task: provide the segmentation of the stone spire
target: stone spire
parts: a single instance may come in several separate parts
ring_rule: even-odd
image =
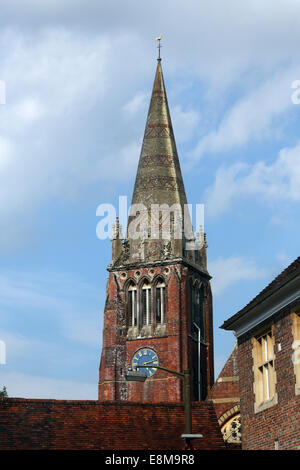
[[[160,56],[158,61],[139,161],[125,239],[121,256],[112,263],[116,265],[182,258],[196,261],[198,257],[189,246],[195,239],[188,210],[187,201],[176,145],[163,76]]]
[[[183,207],[187,202],[174,136],[161,65],[161,59],[158,60],[155,77],[142,146],[136,178],[132,200],[132,204],[142,204],[149,208],[151,204],[179,204]]]

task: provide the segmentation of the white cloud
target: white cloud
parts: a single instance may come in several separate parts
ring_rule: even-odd
[[[16,104],[15,109],[13,109],[13,115],[18,117],[21,121],[27,122],[29,123],[41,118],[46,110],[42,106],[38,99],[34,98],[27,98],[23,100]]]
[[[2,6],[0,44],[1,78],[6,84],[7,104],[1,108],[0,131],[0,218],[10,241],[17,241],[17,230],[13,233],[13,221],[24,212],[29,217],[47,201],[55,199],[63,202],[82,197],[93,183],[106,183],[109,178],[123,182],[133,175],[140,148],[135,142],[141,138],[145,123],[146,95],[141,90],[149,90],[155,67],[155,34],[163,33],[163,52],[166,62],[165,73],[176,90],[176,83],[206,79],[206,92],[213,90],[216,101],[222,97],[222,89],[235,85],[249,69],[259,70],[258,76],[262,84],[256,91],[247,94],[226,115],[217,130],[208,130],[207,135],[199,142],[197,154],[231,148],[267,134],[274,118],[286,110],[286,93],[290,94],[290,82],[298,78],[299,69],[291,65],[296,59],[300,34],[296,17],[297,6],[293,1],[277,2],[276,7],[268,1],[262,5],[249,0],[242,3],[214,1],[204,6],[193,0],[187,4],[175,7],[171,1],[144,4],[134,1],[125,7],[120,1],[119,8],[102,1],[91,1],[83,9],[81,1],[63,2],[8,2],[4,0]],[[177,140],[181,143],[193,138],[197,129],[202,126],[196,106],[188,109],[175,94],[172,116]],[[289,63],[288,71],[266,81],[272,70],[284,60]],[[128,123],[120,118],[122,108],[130,118]],[[153,35],[153,18],[158,31]],[[230,21],[223,22],[225,11]],[[170,21],[166,24],[163,18],[167,14]],[[0,244],[4,246],[5,242],[1,234]],[[162,14],[157,17],[157,6]],[[181,35],[177,34],[181,23]]]
[[[62,188],[66,189],[67,183],[72,177],[72,172],[78,168],[76,183],[81,188],[79,176],[82,163],[82,153],[72,149],[72,132],[80,137],[80,114],[84,116],[94,103],[104,96],[106,88],[104,71],[108,46],[106,39],[96,36],[92,39],[59,28],[46,30],[34,36],[6,29],[0,34],[0,43],[4,46],[1,51],[2,63],[2,73],[6,83],[7,93],[6,105],[1,107],[0,134],[0,215],[3,224],[25,211],[30,214],[50,197],[61,195]],[[92,165],[87,165],[88,168],[92,171]]]
[[[252,91],[247,91],[246,95],[235,103],[229,110],[227,110],[217,129],[210,132],[200,139],[196,147],[192,153],[192,157],[196,159],[208,153],[220,152],[223,154],[231,149],[240,147],[251,141],[272,138],[276,138],[278,131],[281,127],[282,123],[277,123],[274,127],[274,120],[287,111],[295,111],[291,101],[291,84],[294,77],[300,76],[300,71],[299,67],[292,67],[287,71],[281,72],[264,81]]]
[[[0,136],[0,173],[9,167],[10,164],[13,157],[13,146],[11,142],[7,139],[3,137]]]
[[[91,398],[92,385],[83,383],[82,387],[72,378],[77,376],[79,371],[87,376],[94,373],[95,377],[94,389],[97,382],[97,364],[102,340],[101,327],[102,310],[105,294],[104,289],[95,288],[75,275],[67,273],[31,272],[10,272],[0,273],[0,313],[1,317],[0,340],[6,343],[6,365],[2,365],[0,373],[1,384],[6,385],[10,396],[57,398]],[[67,380],[54,379],[59,374]],[[27,373],[21,375],[19,371]],[[39,378],[38,375],[47,375]]]
[[[107,178],[114,178],[115,182],[124,180],[130,177],[134,178],[134,174],[135,174],[141,149],[141,141],[139,140],[129,142],[129,143],[119,148],[117,156],[110,154],[106,156],[100,161],[98,163],[96,167],[96,175],[101,174],[101,179],[105,180]],[[112,165],[112,161],[117,160],[116,164]],[[113,171],[114,175],[111,175]],[[90,181],[93,179],[91,177]]]
[[[171,112],[172,120],[177,143],[178,142],[183,142],[187,141],[191,139],[199,123],[200,118],[199,114],[195,109],[183,110],[181,106],[177,105],[172,108],[170,112]]]
[[[35,212],[47,202],[56,200],[62,203],[86,196],[93,184],[113,178],[124,181],[132,173],[140,152],[133,135],[128,135],[119,129],[125,122],[114,117],[113,110],[119,115],[119,105],[124,98],[119,88],[119,76],[115,69],[123,62],[109,58],[109,52],[118,51],[119,56],[134,38],[125,33],[115,34],[110,42],[107,35],[94,34],[90,36],[77,31],[68,30],[60,26],[37,31],[33,34],[7,29],[1,30],[0,41],[1,78],[5,78],[7,93],[6,105],[0,107],[0,249],[5,251],[9,247],[24,243],[32,237]],[[142,105],[142,96],[135,106]],[[19,230],[23,223],[26,233]],[[99,197],[101,197],[101,185],[99,184]],[[117,100],[111,104],[111,97]]]
[[[215,179],[214,185],[206,190],[206,196],[205,194],[206,204],[206,215],[210,217],[215,217],[230,209],[237,195],[237,190],[235,182],[237,175],[247,167],[247,165],[241,163],[237,163],[227,168],[222,167],[218,169]]]
[[[6,350],[6,361],[10,361],[16,358],[23,358],[28,352],[32,347],[32,343],[29,339],[24,336],[17,333],[13,333],[0,329],[0,341],[4,341]],[[2,316],[3,319],[3,313]]]
[[[217,0],[201,3],[197,0],[177,4],[172,0],[145,2],[138,0],[109,2],[102,0],[44,0],[1,0],[0,77],[6,83],[6,105],[0,107],[0,249],[6,243],[15,247],[18,242],[37,236],[33,213],[46,203],[85,197],[91,184],[96,183],[103,194],[118,182],[134,177],[145,120],[142,116],[147,106],[141,90],[150,90],[154,76],[156,50],[154,36],[163,33],[162,55],[168,94],[174,99],[175,106],[170,102],[176,138],[183,142],[203,133],[205,124],[205,134],[198,143],[196,158],[204,153],[235,149],[255,140],[275,137],[290,106],[291,82],[300,78],[298,45],[300,40],[299,15],[300,3],[294,0],[246,0],[242,2]],[[2,303],[1,313],[12,307],[16,313],[22,306],[27,313],[22,318],[25,323],[29,314],[52,310],[55,327],[62,337],[86,344],[96,344],[96,314],[93,307],[81,312],[75,295],[78,288],[89,299],[96,295],[78,280],[72,280],[51,285],[50,275],[42,285],[43,274],[19,276],[2,273],[0,286]],[[283,150],[273,163],[260,162],[255,165],[238,163],[219,170],[208,200],[208,212],[217,214],[230,207],[236,198],[249,195],[272,201],[299,201],[298,148]],[[81,397],[82,386],[78,383],[17,374],[7,377],[8,394],[49,397],[51,389],[56,397]],[[258,279],[261,272],[255,264],[241,257],[215,260],[212,266],[217,294],[241,279]],[[186,85],[190,83],[217,106],[210,110],[206,105],[200,111],[206,122],[200,122],[197,107],[198,99]],[[230,109],[226,109],[219,125],[212,122],[210,113],[219,117],[228,96],[235,96],[235,85],[243,95]],[[16,355],[33,351],[24,335],[10,341]],[[36,351],[45,353],[46,349],[36,340]],[[129,115],[131,119],[125,120],[121,107]],[[21,214],[28,224],[22,226]],[[185,93],[175,93],[185,87]],[[61,388],[67,394],[57,392]]]
[[[123,111],[126,115],[132,117],[142,110],[143,110],[148,106],[149,102],[149,95],[143,92],[139,92],[135,94],[135,95],[132,99],[123,106]]]
[[[267,277],[269,273],[266,269],[257,267],[253,261],[242,257],[230,257],[228,258],[219,258],[210,262],[209,269],[212,276],[212,287],[214,295],[219,295],[228,289],[233,284],[243,280],[250,280],[261,279]]]
[[[279,203],[283,201],[297,202],[300,201],[300,140],[294,147],[282,149],[274,162],[269,165],[262,161],[260,161],[253,165],[249,165],[241,163],[237,163],[226,168],[221,167],[217,172],[213,187],[209,188],[206,193],[207,205],[207,213],[211,216],[216,216],[232,207],[235,202],[242,196],[253,197],[264,203]]]
[[[57,307],[57,300],[44,290],[40,286],[32,284],[28,279],[20,279],[20,274],[16,273],[16,277],[9,277],[6,275],[0,274],[0,286],[1,305],[5,307],[13,305],[16,306],[21,306],[35,308],[40,308],[47,305],[51,308]]]
[[[155,48],[154,37],[161,32],[163,36],[163,44],[162,55],[178,62],[178,56],[183,64],[185,59],[194,62],[202,73],[218,75],[218,81],[226,80],[226,72],[231,73],[259,60],[263,67],[279,58],[296,56],[299,36],[298,18],[299,10],[299,2],[294,0],[277,0],[275,5],[272,0],[248,0],[238,3],[234,0],[213,0],[202,4],[195,0],[176,4],[171,0],[155,0],[147,3],[133,0],[124,6],[124,2],[117,0],[112,4],[103,0],[90,0],[83,6],[83,0],[48,1],[23,0],[21,4],[18,0],[3,0],[1,21],[28,29],[37,29],[51,24],[64,22],[67,26],[81,29],[93,34],[97,31],[136,31],[142,39],[147,52]],[[127,56],[132,55],[138,46],[138,41],[127,52]],[[180,35],[177,31],[180,23]],[[155,33],[152,29],[155,24]],[[137,68],[140,62],[136,62]]]
[[[87,344],[91,347],[98,346],[100,341],[100,315],[99,310],[102,306],[101,299],[104,289],[95,288],[72,274],[66,273],[57,273],[7,272],[1,272],[0,277],[0,306],[2,319],[7,323],[10,319],[14,321],[22,311],[22,322],[19,326],[18,330],[31,322],[35,324],[37,331],[41,321],[46,325],[51,324],[52,329],[57,332],[57,336],[67,338],[77,342]],[[44,343],[34,338],[34,329],[29,340],[25,333],[17,333],[13,338],[7,331],[4,336],[11,342],[37,348],[39,350],[44,349]],[[79,309],[84,298],[84,310]],[[14,320],[10,317],[14,311]]]

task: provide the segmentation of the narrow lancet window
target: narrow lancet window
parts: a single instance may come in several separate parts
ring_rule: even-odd
[[[151,323],[151,287],[147,280],[146,280],[142,286],[141,292],[142,314],[142,324],[143,326],[152,324]]]
[[[161,324],[165,323],[166,319],[165,310],[165,283],[163,282],[159,282],[156,286],[156,322],[157,324]]]
[[[137,326],[138,311],[137,294],[137,289],[134,283],[130,283],[128,290],[128,326],[130,327]]]
[[[191,283],[191,329],[193,335],[198,336],[199,330],[200,329],[201,340],[204,340],[205,335],[204,306],[204,286],[202,285],[199,286],[198,283],[194,284]]]

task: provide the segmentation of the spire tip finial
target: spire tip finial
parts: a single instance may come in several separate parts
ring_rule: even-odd
[[[156,41],[158,41],[158,48],[159,52],[158,56],[158,60],[161,60],[160,53],[160,51],[161,47],[162,47],[160,42],[162,38],[162,37],[161,33],[160,36],[156,38]]]

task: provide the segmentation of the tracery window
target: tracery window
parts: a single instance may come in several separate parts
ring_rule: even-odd
[[[153,283],[146,279],[141,280],[138,286],[132,279],[127,286],[126,293],[127,323],[128,333],[130,337],[135,336],[141,333],[146,336],[153,334],[153,333],[157,326],[161,326],[166,324],[166,285],[163,277],[158,277]],[[161,327],[158,332],[158,333],[162,333]]]
[[[229,443],[236,443],[241,442],[242,438],[242,433],[241,418],[240,414],[238,414],[233,417],[222,426],[221,430],[223,437],[224,441],[228,442]]]

